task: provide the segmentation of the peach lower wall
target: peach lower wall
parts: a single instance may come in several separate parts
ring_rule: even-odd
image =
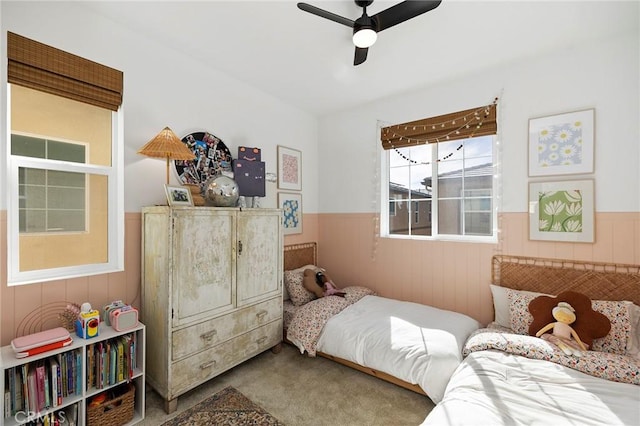
[[[504,213],[499,216],[500,233],[499,242],[494,244],[435,241],[423,241],[374,237],[375,214],[321,214],[319,218],[319,264],[329,270],[339,286],[362,284],[372,288],[383,296],[421,303],[465,313],[486,324],[494,318],[489,285],[491,278],[491,257],[495,254],[521,255],[591,261],[640,264],[640,212],[625,213],[596,213],[596,242],[592,244],[530,241],[528,237],[528,215],[524,213]]]
[[[493,244],[406,240],[374,238],[375,214],[306,214],[303,218],[303,233],[285,236],[285,245],[317,240],[319,249],[319,264],[330,270],[339,286],[360,284],[370,286],[383,296],[422,303],[466,313],[484,323],[490,322],[493,315],[489,285],[491,274],[490,260],[493,254],[499,253],[519,255],[640,264],[640,213],[596,213],[596,244],[536,242],[528,240],[528,218],[526,213],[507,213],[500,215],[499,221],[501,230],[499,243]],[[0,345],[7,345],[22,330],[33,331],[58,326],[57,313],[65,301],[81,303],[88,300],[94,307],[119,299],[138,307],[140,300],[140,284],[141,214],[125,213],[125,271],[89,277],[10,287],[6,283],[6,211],[0,211]]]
[[[141,213],[125,213],[125,270],[121,272],[50,282],[8,287],[6,281],[6,251],[7,247],[6,232],[6,211],[1,211],[0,216],[0,268],[1,276],[0,305],[0,345],[8,345],[15,336],[59,326],[58,313],[66,306],[66,302],[82,303],[89,301],[94,308],[100,307],[114,300],[121,300],[139,308],[140,297],[141,233]]]

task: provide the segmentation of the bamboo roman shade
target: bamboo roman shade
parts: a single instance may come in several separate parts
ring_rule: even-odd
[[[386,150],[411,146],[449,141],[496,134],[497,130],[497,98],[492,104],[462,111],[400,124],[385,127],[381,129],[382,148]]]
[[[117,70],[52,47],[8,31],[7,36],[8,82],[115,111],[119,108],[122,102],[123,84],[123,73]]]

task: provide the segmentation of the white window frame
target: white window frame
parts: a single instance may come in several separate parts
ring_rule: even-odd
[[[86,143],[75,141],[62,140],[61,138],[47,138],[41,135],[38,135],[21,132],[10,132],[10,136],[17,135],[40,139],[48,142],[52,140],[56,142],[83,146],[85,150],[85,162],[76,164],[86,164],[87,160],[89,157],[89,145]],[[25,232],[25,234],[32,235],[38,234],[49,235],[53,233],[62,234],[75,234],[85,232],[87,232],[90,225],[89,221],[88,206],[88,197],[85,197],[85,204],[84,208],[85,222],[84,230],[79,230],[69,231],[65,230],[61,231],[52,231],[48,230],[44,231],[39,231]],[[30,167],[22,164],[23,158],[32,159],[40,157],[19,156],[15,155],[14,156],[18,162],[18,170],[21,168],[40,169],[48,171],[48,170],[55,170],[50,167]],[[85,176],[85,194],[90,193],[90,188],[88,176]],[[55,160],[45,158],[43,159],[48,164]],[[49,187],[48,181],[44,186],[45,188]],[[13,138],[9,139],[9,143],[13,143]],[[49,211],[49,207],[45,207],[45,211]],[[63,171],[70,171],[65,168]]]
[[[498,196],[497,192],[499,175],[497,162],[499,145],[497,135],[492,135],[492,163],[493,167],[492,180],[492,235],[463,235],[439,234],[438,225],[438,218],[439,216],[438,205],[439,196],[438,191],[438,162],[433,160],[432,167],[432,195],[431,216],[432,236],[415,235],[390,234],[389,227],[389,218],[388,209],[380,209],[380,237],[384,238],[401,239],[430,240],[455,241],[481,243],[498,243]],[[382,150],[381,155],[381,168],[380,175],[381,179],[380,190],[380,205],[387,205],[389,202],[389,178],[390,150]],[[433,158],[437,158],[435,144],[430,148],[434,150]],[[409,229],[411,229],[411,218],[409,221]]]
[[[111,166],[102,166],[11,155],[11,84],[7,83],[6,89],[7,123],[5,136],[6,144],[7,174],[7,285],[12,286],[117,272],[124,270],[124,172],[123,139],[124,141],[123,120],[124,116],[122,106],[112,114]],[[19,177],[18,172],[20,167],[35,168],[101,175],[107,176],[108,182],[108,257],[107,262],[64,267],[24,271],[19,271]]]

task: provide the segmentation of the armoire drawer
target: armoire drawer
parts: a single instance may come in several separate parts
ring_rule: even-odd
[[[173,395],[178,395],[189,389],[210,379],[240,363],[276,345],[282,341],[282,320],[280,319],[236,337],[207,350],[173,363],[170,374],[170,390]]]
[[[267,323],[282,318],[282,297],[278,296],[258,304],[236,310],[228,314],[217,317],[174,332],[172,336],[172,360],[178,360],[206,349]]]

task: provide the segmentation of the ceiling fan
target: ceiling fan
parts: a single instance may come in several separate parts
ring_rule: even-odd
[[[306,3],[300,2],[297,5],[299,9],[344,25],[353,29],[353,41],[356,46],[354,60],[354,66],[361,64],[366,60],[369,47],[373,45],[377,38],[377,33],[422,14],[432,10],[439,6],[442,0],[435,0],[431,1],[421,0],[411,0],[403,1],[372,16],[368,16],[365,9],[372,4],[374,0],[354,0],[357,5],[363,8],[363,12],[362,16],[354,21],[349,19]]]

